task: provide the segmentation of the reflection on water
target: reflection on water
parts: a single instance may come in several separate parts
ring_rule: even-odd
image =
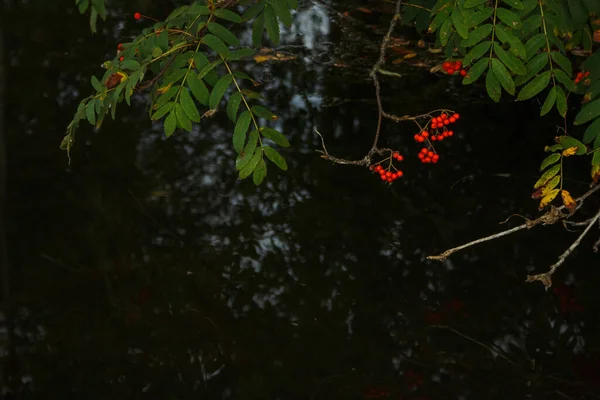
[[[164,140],[161,124],[150,124],[141,95],[98,132],[82,126],[70,169],[57,146],[77,102],[89,89],[88,78],[121,39],[140,27],[123,16],[131,14],[130,5],[119,1],[100,35],[89,35],[86,19],[71,11],[70,1],[50,9],[40,1],[12,4],[8,32],[10,49],[9,110],[10,181],[9,234],[17,360],[12,366],[23,397],[131,398],[350,399],[594,398],[598,397],[598,332],[593,280],[598,278],[585,247],[560,270],[563,282],[553,294],[523,283],[525,274],[546,268],[574,237],[558,227],[489,243],[457,255],[445,264],[427,262],[425,256],[492,232],[509,214],[535,215],[528,192],[543,154],[530,153],[553,137],[555,120],[531,120],[539,105],[506,103],[492,108],[478,90],[428,73],[426,68],[398,66],[405,79],[383,81],[385,107],[398,114],[419,113],[441,107],[453,107],[463,114],[455,139],[443,146],[443,162],[431,168],[418,163],[411,125],[385,124],[383,143],[405,153],[405,178],[390,187],[380,183],[365,169],[332,165],[318,157],[321,141],[314,129],[321,131],[331,154],[360,158],[371,145],[376,119],[373,89],[366,72],[377,56],[378,29],[387,25],[388,13],[367,16],[379,21],[377,29],[341,17],[344,11],[355,12],[346,2],[306,2],[295,16],[297,24],[284,35],[281,50],[297,57],[285,63],[240,62],[237,66],[263,81],[260,90],[293,146],[283,151],[290,167],[285,174],[271,167],[264,186],[236,180],[230,125],[222,112],[186,133]],[[158,16],[170,8],[165,0],[146,12]]]

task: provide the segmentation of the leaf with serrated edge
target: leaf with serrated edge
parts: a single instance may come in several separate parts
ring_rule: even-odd
[[[544,173],[534,185],[534,189],[536,189],[543,186],[551,179],[560,171],[560,165],[555,165],[549,169],[545,172]]]
[[[256,167],[253,172],[253,181],[256,186],[259,186],[264,180],[266,176],[267,172],[267,168],[266,164],[263,159],[261,159]]]
[[[499,102],[501,95],[501,87],[499,82],[495,76],[496,75],[490,69],[486,75],[486,90],[490,98],[495,102]]]
[[[229,97],[227,107],[227,115],[230,120],[235,123],[237,118],[237,114],[242,98],[242,94],[239,92],[235,92]]]
[[[168,102],[157,110],[152,116],[151,119],[153,120],[157,120],[161,118],[168,113],[173,109],[175,103],[171,101],[172,102]]]
[[[463,85],[467,85],[472,83],[476,81],[483,73],[488,68],[489,60],[488,58],[481,59],[472,66],[467,73],[467,74],[463,80]]]
[[[196,106],[188,91],[183,87],[180,96],[180,103],[187,117],[192,121],[196,123],[200,121],[200,115]]]
[[[175,110],[172,110],[169,114],[165,119],[164,124],[164,130],[167,138],[171,136],[175,130],[176,126],[176,121]]]
[[[540,167],[540,171],[542,171],[552,164],[554,164],[560,160],[560,154],[558,153],[553,153],[546,157],[542,162]]]
[[[191,121],[187,116],[181,104],[177,103],[175,105],[175,112],[178,124],[180,126],[187,131],[190,132],[192,131],[192,123]]]
[[[517,97],[517,100],[521,101],[529,99],[535,96],[547,87],[550,82],[551,75],[551,71],[546,71],[533,79],[526,85],[522,88]]]
[[[589,125],[585,132],[583,136],[583,142],[587,144],[591,143],[594,139],[600,135],[600,118],[597,118],[593,123]]]
[[[228,74],[220,77],[216,84],[214,86],[209,99],[209,105],[210,109],[216,109],[232,81],[232,76]]]
[[[288,168],[287,164],[285,160],[276,150],[271,147],[267,146],[263,146],[263,148],[264,152],[268,159],[278,166],[281,170],[286,171]]]
[[[267,138],[271,140],[277,144],[283,147],[289,147],[290,145],[289,141],[287,139],[283,134],[276,130],[271,128],[265,127],[261,127],[260,130],[261,134]]]
[[[513,80],[510,74],[504,65],[500,60],[493,58],[491,61],[491,68],[495,76],[499,82],[502,86],[509,94],[514,95],[515,91],[515,85]]]
[[[187,80],[188,85],[194,96],[199,103],[204,105],[208,105],[209,101],[209,92],[206,86],[202,80],[198,79],[196,73],[189,73]]]
[[[466,47],[470,47],[475,45],[485,38],[486,38],[492,33],[493,27],[491,24],[486,24],[481,26],[469,33],[467,39],[463,40],[462,45]]]
[[[239,154],[243,149],[246,138],[246,134],[250,125],[251,121],[251,113],[248,111],[244,111],[238,119],[234,129],[233,141],[234,149]]]
[[[253,172],[260,160],[262,160],[262,150],[261,148],[257,148],[245,167],[242,168],[239,172],[239,177],[240,179],[244,179],[246,178]]]
[[[546,115],[552,108],[554,106],[556,99],[556,87],[552,87],[548,94],[544,103],[541,109],[540,116]]]
[[[492,42],[488,40],[478,44],[469,51],[463,60],[463,65],[469,65],[475,60],[479,59],[488,52]]]
[[[553,189],[553,190],[549,192],[546,196],[542,198],[539,208],[540,210],[547,206],[550,202],[554,200],[554,199],[557,195],[559,193],[560,189]]]
[[[242,151],[236,159],[236,170],[240,170],[245,167],[252,157],[256,148],[258,142],[259,134],[257,130],[253,130],[250,134],[246,145]]]
[[[208,30],[224,42],[232,46],[239,46],[240,44],[239,39],[229,30],[220,24],[215,22],[209,22],[207,26]]]
[[[600,98],[587,104],[580,110],[575,119],[574,124],[577,125],[583,124],[596,118],[600,115]]]

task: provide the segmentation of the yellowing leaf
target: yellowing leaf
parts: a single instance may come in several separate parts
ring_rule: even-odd
[[[161,94],[164,93],[172,87],[173,83],[174,82],[172,82],[167,85],[157,89],[156,91]]]
[[[591,174],[594,184],[598,184],[600,181],[600,165],[592,165]]]
[[[540,178],[534,185],[534,189],[536,189],[545,185],[551,179],[560,171],[560,165],[554,165],[554,166],[548,169]]]
[[[558,175],[552,179],[543,187],[542,192],[542,197],[544,197],[550,193],[560,182],[561,177],[562,176]]]
[[[563,202],[564,205],[572,215],[575,211],[576,207],[576,203],[568,191],[564,190],[561,191],[561,195]]]
[[[558,189],[552,189],[547,195],[543,197],[540,203],[539,209],[543,209],[545,207],[556,197],[560,190]]]
[[[562,153],[562,155],[566,157],[574,155],[577,151],[578,148],[575,146],[565,149]]]

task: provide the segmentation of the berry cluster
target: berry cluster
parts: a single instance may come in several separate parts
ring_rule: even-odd
[[[579,84],[580,82],[580,81],[589,76],[590,72],[589,71],[581,72],[581,71],[577,73],[575,80],[574,79],[575,84]]]
[[[424,163],[437,163],[439,159],[439,155],[435,153],[427,148],[423,147],[425,148],[422,148],[418,155],[419,159]]]
[[[125,50],[125,48],[123,44],[121,43],[119,43],[117,47],[117,53],[119,53]],[[119,59],[120,62],[123,62],[124,60],[124,56],[120,56]]]
[[[392,165],[390,158],[385,159],[376,164],[369,166],[370,170],[380,175],[380,179],[389,183],[391,183],[404,175],[402,170],[399,170]],[[403,161],[404,157],[397,152],[393,152],[390,157],[398,161]],[[383,162],[390,159],[390,165],[387,170],[381,166],[382,161]],[[394,171],[391,171],[393,167]]]
[[[466,70],[462,68],[462,61],[457,60],[453,62],[447,61],[443,63],[442,67],[447,74],[449,75],[453,75],[458,72],[462,77],[466,76],[467,72]]]

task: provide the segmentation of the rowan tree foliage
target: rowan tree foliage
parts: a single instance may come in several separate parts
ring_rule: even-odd
[[[566,120],[564,131],[546,151],[552,153],[541,163],[541,176],[534,186],[533,197],[540,199],[540,210],[559,197],[570,212],[575,210],[576,202],[564,187],[564,159],[573,156],[589,156],[591,160],[591,178],[594,184],[600,180],[600,53],[594,50],[594,41],[600,41],[600,0],[413,0],[399,2],[395,18],[425,34],[435,35],[436,47],[443,49],[446,57],[445,74],[459,74],[464,85],[480,82],[491,99],[498,102],[504,94],[515,97],[517,101],[525,101],[538,96],[541,104],[540,115],[556,112]],[[240,47],[236,26],[251,24],[253,47],[260,46],[265,32],[275,46],[279,42],[280,24],[290,26],[293,22],[292,11],[298,7],[297,0],[198,0],[174,10],[165,20],[146,25],[139,35],[129,42],[120,44],[118,53],[113,60],[105,62],[106,71],[103,76],[90,78],[95,93],[82,100],[60,147],[70,152],[74,143],[75,131],[82,119],[99,128],[108,113],[114,120],[118,104],[124,101],[128,104],[134,92],[146,92],[150,119],[163,122],[165,135],[169,137],[179,129],[191,132],[192,126],[222,107],[233,124],[232,143],[237,154],[236,165],[241,180],[252,175],[255,184],[260,184],[268,174],[265,158],[285,171],[288,165],[275,146],[288,147],[289,143],[283,133],[268,125],[278,118],[261,104],[261,95],[253,90],[253,78],[235,69],[235,61],[252,56],[254,49]],[[98,17],[106,18],[106,7],[103,0],[76,0],[81,13],[89,12],[91,29],[95,31]],[[572,125],[588,125],[581,138],[570,135],[568,127]],[[151,19],[136,13],[135,17],[151,23]],[[372,73],[390,73],[379,66]],[[461,66],[453,70],[451,62]]]

